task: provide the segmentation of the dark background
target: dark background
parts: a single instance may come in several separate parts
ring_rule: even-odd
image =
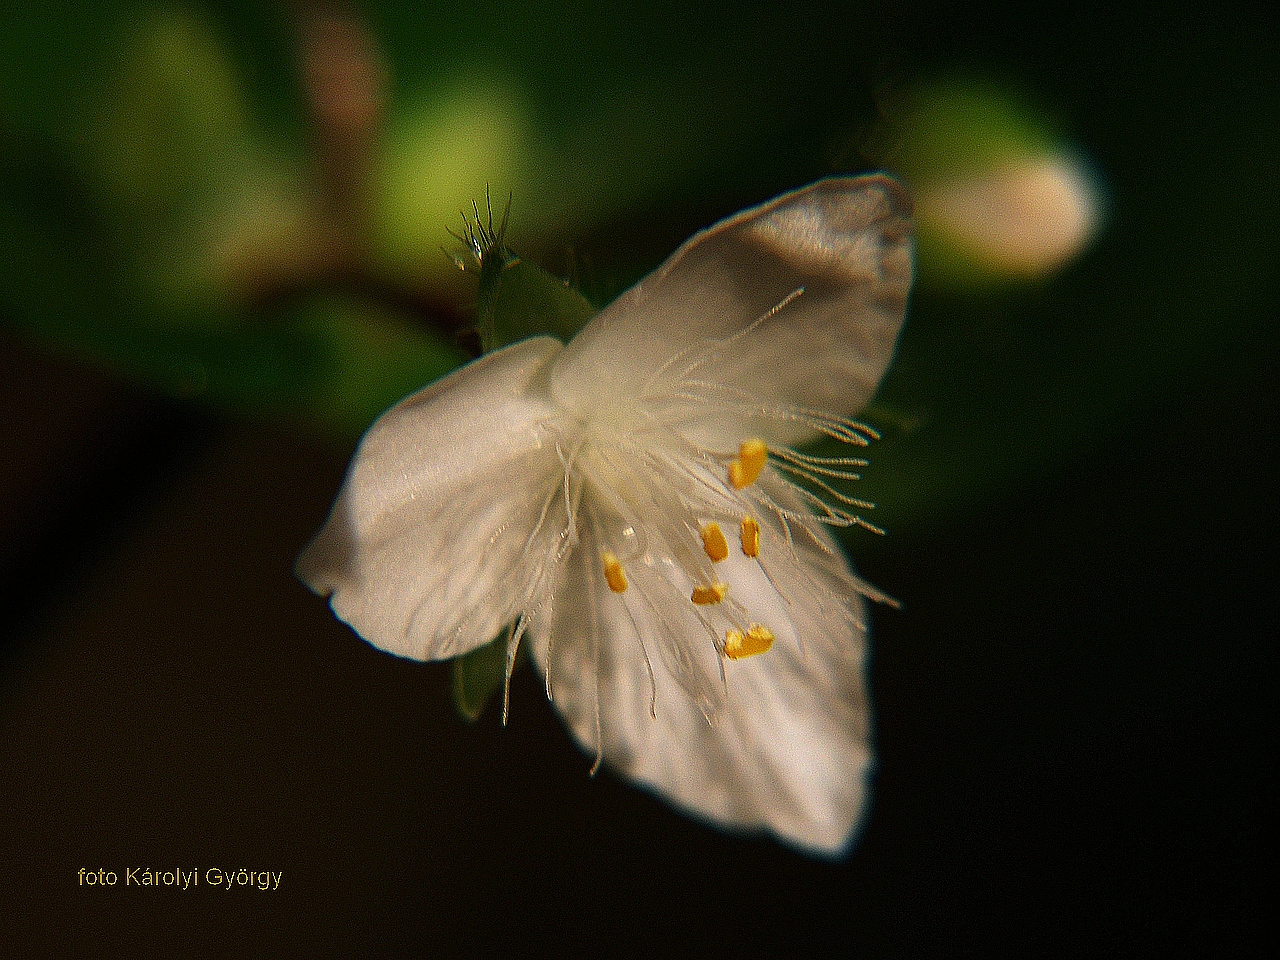
[[[59,283],[59,256],[78,264],[105,223],[56,129],[75,115],[41,103],[69,84],[64,48],[29,49],[4,121],[9,272],[0,307],[0,630],[0,951],[15,956],[363,956],[575,954],[742,956],[797,952],[859,956],[1260,956],[1272,870],[1259,849],[1276,760],[1271,730],[1276,424],[1274,67],[1261,24],[1175,11],[1158,20],[882,10],[738,19],[636,7],[637,26],[591,10],[566,24],[494,9],[458,11],[433,40],[419,13],[385,3],[368,8],[395,77],[431,78],[430,54],[451,44],[516,76],[570,117],[624,50],[618,70],[657,104],[680,95],[681,71],[734,88],[695,163],[576,236],[529,228],[528,246],[550,252],[580,243],[603,277],[640,273],[694,227],[832,169],[833,144],[866,124],[878,83],[963,67],[1015,84],[1093,158],[1108,188],[1107,228],[1079,262],[1035,285],[959,291],[923,276],[883,402],[921,417],[919,430],[891,430],[870,472],[890,535],[849,542],[862,573],[905,605],[875,612],[873,671],[880,769],[865,835],[847,862],[813,862],[767,840],[722,836],[604,773],[592,779],[529,670],[516,675],[508,728],[491,711],[471,726],[453,712],[448,667],[401,662],[364,645],[291,577],[292,560],[328,513],[356,433],[269,380],[190,398],[118,342],[120,303],[83,277]],[[261,122],[305,143],[306,125],[286,60],[288,8],[200,7],[236,54]],[[281,871],[279,891],[123,887],[126,867]],[[71,5],[63,26],[97,30],[119,11]],[[78,868],[116,870],[117,888],[78,887]],[[100,309],[101,331],[48,317]],[[890,479],[912,484],[895,505]]]

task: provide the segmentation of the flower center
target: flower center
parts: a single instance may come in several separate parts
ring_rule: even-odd
[[[753,605],[753,590],[731,591],[732,577],[715,569],[730,557],[730,547],[717,518],[739,521],[740,560],[759,561],[760,525],[746,511],[741,492],[755,484],[768,462],[768,446],[759,438],[742,441],[737,456],[726,463],[705,451],[667,447],[631,430],[602,429],[596,423],[579,462],[582,478],[589,490],[586,500],[599,543],[601,570],[609,590],[621,599],[640,633],[642,622],[680,647],[696,642],[697,633],[709,634],[718,654],[734,660],[767,652],[774,640],[774,632],[747,608]]]

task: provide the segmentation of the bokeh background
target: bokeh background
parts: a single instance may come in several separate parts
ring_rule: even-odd
[[[1274,795],[1275,739],[1268,731],[1275,561],[1277,116],[1272,29],[1224,10],[1167,9],[1160,17],[839,4],[750,10],[718,5],[299,3],[5,3],[0,24],[0,952],[13,956],[348,956],[575,954],[742,956],[813,950],[840,955],[1262,956],[1264,799]],[[365,645],[291,577],[292,560],[325,517],[359,433],[389,403],[464,361],[475,288],[444,253],[472,200],[511,198],[510,245],[604,304],[702,225],[822,175],[884,167],[916,193],[921,230],[919,280],[897,359],[868,418],[885,432],[862,487],[889,533],[846,541],[862,572],[904,604],[875,614],[873,671],[880,770],[866,833],[847,862],[812,862],[765,839],[724,836],[603,773],[593,779],[527,669],[515,677],[511,726],[456,716],[447,666],[402,663]],[[279,891],[124,888],[127,867],[280,871]],[[80,887],[79,868],[116,870],[116,888]]]

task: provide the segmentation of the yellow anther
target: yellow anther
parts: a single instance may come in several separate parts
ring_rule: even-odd
[[[625,573],[615,554],[609,551],[603,551],[602,560],[606,580],[610,589],[614,592],[620,594],[626,591],[628,584]]]
[[[729,590],[728,584],[721,582],[717,582],[708,586],[698,586],[693,589],[691,599],[694,604],[701,605],[715,604],[723,601]]]
[[[714,522],[710,522],[701,527],[701,536],[705,552],[713,562],[720,562],[728,556],[728,547],[725,537],[718,524]]]
[[[767,652],[771,647],[775,638],[771,630],[761,624],[751,624],[746,634],[736,629],[731,629],[726,632],[724,652],[725,656],[734,660]]]
[[[758,524],[751,516],[747,516],[742,519],[740,526],[740,539],[742,551],[745,556],[752,558],[758,557],[760,544],[760,529]]]
[[[742,489],[754,483],[762,471],[767,459],[767,447],[763,441],[758,439],[752,439],[741,442],[738,458],[728,464],[728,480],[735,489]]]

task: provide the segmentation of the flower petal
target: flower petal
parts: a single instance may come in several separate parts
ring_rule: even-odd
[[[320,595],[329,595],[334,612],[370,643],[395,654],[429,661],[457,656],[493,639],[518,613],[544,568],[538,562],[563,529],[547,522],[543,505],[558,494],[562,472],[553,437],[560,417],[546,396],[546,371],[563,345],[553,338],[539,336],[491,353],[402,401],[381,417],[363,438],[328,522],[298,560],[297,575]]]
[[[767,405],[775,402],[788,409],[809,408],[836,415],[852,414],[870,399],[890,360],[903,319],[912,270],[910,202],[902,188],[890,178],[877,176],[826,179],[727,219],[690,239],[654,272],[590,321],[555,361],[551,375],[552,397],[572,411],[597,411],[611,400],[622,405],[640,398],[683,400],[691,439],[728,451],[741,439],[740,417],[715,404],[716,396]],[[800,442],[813,434],[801,419],[776,418],[767,440],[784,443]]]
[[[863,811],[873,761],[869,741],[869,710],[863,670],[866,633],[861,623],[862,601],[856,594],[844,608],[857,614],[857,624],[812,602],[812,591],[797,590],[792,596],[755,597],[771,588],[758,569],[755,583],[744,583],[744,570],[726,570],[727,577],[752,609],[770,611],[778,638],[766,653],[724,663],[723,689],[711,720],[671,670],[668,658],[655,651],[651,624],[627,610],[628,597],[601,590],[591,567],[600,550],[592,531],[584,530],[582,545],[573,558],[549,630],[533,627],[531,649],[547,679],[551,699],[586,752],[600,752],[608,764],[687,811],[729,827],[766,830],[809,852],[837,856],[848,849]],[[831,557],[824,553],[822,561],[802,555],[811,576],[822,577]],[[776,580],[786,572],[781,562],[768,575]],[[570,585],[581,585],[582,597],[569,596]],[[741,555],[724,563],[751,564]],[[812,549],[795,544],[798,555]]]

